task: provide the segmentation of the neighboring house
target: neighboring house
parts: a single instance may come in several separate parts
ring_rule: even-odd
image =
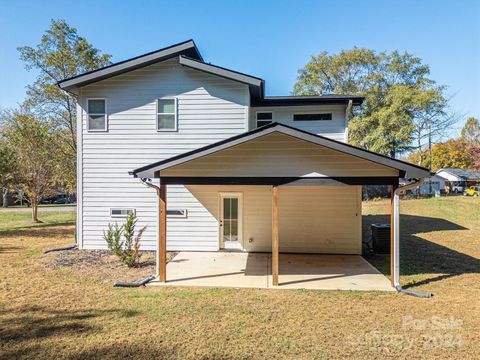
[[[361,204],[361,186],[369,184],[398,185],[399,177],[418,178],[429,176],[426,169],[348,145],[348,115],[352,107],[361,105],[363,97],[340,95],[267,97],[264,92],[264,83],[262,79],[213,65],[204,61],[192,40],[58,82],[61,88],[78,96],[78,202],[77,235],[79,246],[85,249],[101,249],[107,247],[102,234],[110,222],[121,221],[131,210],[136,213],[140,226],[148,225],[140,247],[145,250],[159,249],[160,256],[165,256],[165,250],[217,251],[223,248],[252,252],[277,252],[360,254],[362,233]],[[157,189],[159,198],[149,186]],[[158,229],[167,225],[167,232]],[[158,212],[166,206],[166,212]]]
[[[429,177],[424,179],[424,183],[419,187],[420,194],[425,195],[439,194],[445,187],[445,179],[435,174],[434,174]],[[412,192],[416,193],[416,190]]]
[[[437,171],[436,176],[444,179],[445,190],[452,192],[461,193],[469,186],[475,185],[480,183],[480,172],[476,172],[472,170],[467,169],[453,168],[445,168]]]

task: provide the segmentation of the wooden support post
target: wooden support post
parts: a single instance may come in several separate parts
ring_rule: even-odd
[[[278,185],[274,185],[272,188],[272,283],[274,286],[278,286],[279,268],[279,220],[278,197]]]
[[[159,282],[166,282],[166,259],[167,223],[166,211],[167,205],[167,188],[166,184],[160,184],[159,197],[159,254],[158,260],[159,262]]]
[[[394,232],[395,231],[394,224],[394,193],[397,188],[398,188],[398,184],[396,184],[391,186],[390,212],[390,278],[392,286],[394,286]]]

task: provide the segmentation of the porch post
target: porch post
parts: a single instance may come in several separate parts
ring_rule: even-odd
[[[158,245],[159,255],[157,256],[157,260],[159,263],[159,282],[166,282],[166,244],[167,220],[166,216],[167,198],[167,185],[161,182],[160,186],[159,195],[159,247]]]
[[[391,283],[393,287],[394,285],[394,258],[395,254],[394,243],[394,235],[395,231],[394,220],[394,193],[395,191],[398,187],[398,183],[391,186],[390,210],[390,271]]]
[[[279,266],[279,222],[278,199],[278,185],[273,185],[272,188],[272,282],[273,286],[278,286]]]

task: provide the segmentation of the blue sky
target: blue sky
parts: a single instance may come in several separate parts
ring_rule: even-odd
[[[297,70],[307,62],[310,56],[324,50],[333,53],[356,46],[389,51],[396,49],[413,53],[431,66],[431,77],[439,83],[448,86],[448,94],[453,95],[452,106],[458,114],[480,117],[480,1],[426,1],[375,1],[371,0],[315,1],[235,1],[231,0],[213,1],[126,1],[19,1],[0,0],[0,107],[11,107],[24,100],[25,86],[34,80],[36,72],[26,72],[15,48],[25,45],[35,46],[53,18],[63,18],[99,49],[112,54],[115,62],[191,38],[195,40],[206,61],[266,79],[266,95],[285,95],[291,91],[297,75]]]

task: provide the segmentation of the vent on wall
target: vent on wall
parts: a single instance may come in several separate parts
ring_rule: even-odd
[[[187,216],[187,209],[167,209],[167,216],[169,217],[186,218]]]
[[[116,217],[127,218],[130,213],[134,213],[135,215],[135,209],[114,208],[113,208],[111,209],[110,210],[110,216],[112,217]]]

